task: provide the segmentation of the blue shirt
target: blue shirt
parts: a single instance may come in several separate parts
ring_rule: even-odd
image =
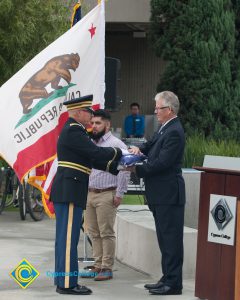
[[[130,115],[125,118],[124,127],[125,132],[127,137],[133,136],[134,137],[143,137],[144,135],[145,121],[144,116],[140,115]]]

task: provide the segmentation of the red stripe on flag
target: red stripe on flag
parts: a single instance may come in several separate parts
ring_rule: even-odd
[[[37,142],[21,151],[18,153],[17,158],[13,166],[14,169],[18,177],[21,179],[27,174],[32,167],[35,167],[45,162],[49,159],[56,154],[57,144],[58,137],[68,117],[68,113],[66,112],[61,114],[58,124],[53,130],[39,138]]]

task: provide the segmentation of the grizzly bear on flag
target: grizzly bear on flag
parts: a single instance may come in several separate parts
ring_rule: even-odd
[[[70,53],[72,54],[67,54],[55,57],[50,60],[46,63],[42,69],[41,69],[30,78],[22,88],[19,94],[20,101],[23,107],[23,113],[26,114],[32,110],[29,108],[32,104],[34,99],[45,98],[49,97],[53,92],[48,93],[45,87],[49,84],[51,84],[51,87],[55,90],[63,88],[59,84],[61,78],[65,80],[69,84],[71,80],[71,75],[69,71],[70,70],[76,71],[77,67],[79,66],[80,58],[78,53]]]

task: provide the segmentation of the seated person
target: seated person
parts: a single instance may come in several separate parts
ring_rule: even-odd
[[[131,115],[129,115],[125,118],[124,127],[124,128],[126,135],[127,138],[140,138],[144,137],[144,131],[145,123],[144,116],[143,116],[139,114],[140,106],[139,104],[135,102],[130,105]]]

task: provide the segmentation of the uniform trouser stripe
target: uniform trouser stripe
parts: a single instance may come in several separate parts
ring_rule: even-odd
[[[65,258],[66,256],[65,268],[65,272],[68,273],[70,272],[70,260],[71,242],[72,231],[73,217],[73,211],[74,207],[73,203],[70,203],[69,206],[68,219],[67,230],[66,247],[66,253]],[[69,276],[65,276],[65,288],[69,288]]]
[[[78,257],[77,248],[79,240],[82,218],[82,208],[72,203],[68,203],[54,203],[54,207],[56,216],[56,230],[55,253],[55,274],[57,274],[54,278],[54,282],[58,287],[65,288],[65,281],[69,283],[69,288],[75,287],[78,283]],[[70,273],[66,273],[69,269]]]

